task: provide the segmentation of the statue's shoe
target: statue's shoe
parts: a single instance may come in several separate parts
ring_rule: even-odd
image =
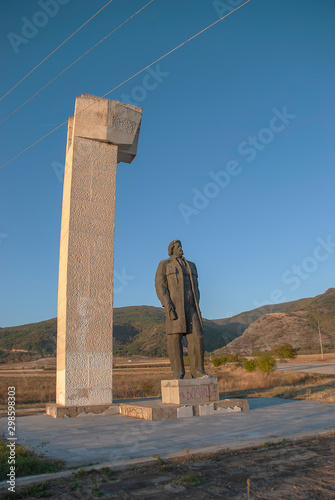
[[[209,374],[207,374],[204,372],[197,372],[195,377],[192,376],[192,378],[213,378],[213,376]]]

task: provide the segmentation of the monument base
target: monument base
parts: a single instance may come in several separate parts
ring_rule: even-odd
[[[197,378],[195,379],[179,379],[165,380],[161,381],[162,399],[145,399],[134,401],[130,401],[118,402],[112,405],[63,406],[58,404],[46,404],[46,413],[55,418],[101,415],[120,415],[148,420],[163,420],[185,418],[191,418],[196,416],[217,415],[227,413],[231,413],[249,410],[247,399],[220,399],[217,378]]]
[[[162,403],[187,404],[209,403],[219,400],[218,378],[204,377],[204,378],[182,379],[162,380],[161,385]]]
[[[51,416],[55,418],[61,418],[68,417],[73,418],[81,416],[106,415],[110,415],[119,414],[120,412],[119,406],[115,404],[100,405],[70,406],[64,406],[54,403],[48,403],[46,406],[46,414]]]
[[[190,418],[200,416],[219,415],[236,413],[249,410],[248,401],[241,399],[228,399],[220,400],[210,403],[180,405],[163,403],[159,399],[155,400],[140,400],[136,402],[123,403],[119,403],[121,415],[149,420],[163,420],[185,418]]]
[[[236,413],[249,410],[248,402],[244,399],[224,399],[209,403],[202,403],[185,405],[181,404],[180,405],[163,403],[160,399],[144,399],[133,402],[127,402],[110,405],[65,406],[52,403],[46,404],[46,414],[56,418],[72,418],[88,416],[116,415],[120,414],[125,416],[149,420],[163,420],[185,418],[190,418],[198,416],[218,415]]]

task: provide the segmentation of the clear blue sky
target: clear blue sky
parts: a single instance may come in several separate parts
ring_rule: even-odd
[[[157,81],[143,73],[110,95],[112,99],[133,103],[143,107],[143,118],[137,157],[131,165],[119,164],[117,182],[115,250],[115,307],[134,305],[160,305],[155,293],[154,278],[159,260],[167,257],[167,245],[173,239],[181,239],[186,257],[198,266],[203,317],[217,318],[251,309],[260,304],[317,295],[334,286],[335,250],[334,207],[335,155],[334,104],[335,3],[331,0],[251,0],[248,4],[153,67]],[[0,170],[0,257],[1,261],[0,326],[10,326],[56,317],[59,245],[62,195],[61,167],[65,159],[66,126]],[[84,92],[100,96],[180,43],[219,18],[215,3],[208,0],[155,0],[151,5],[62,76],[1,126],[1,165],[73,114],[75,98]],[[43,24],[45,17],[34,15],[42,9],[36,0],[2,0],[1,5],[1,96],[108,0],[63,0],[58,12],[16,47],[11,33],[23,36],[25,19]],[[95,43],[144,5],[146,0],[115,0],[0,103],[0,114],[4,118]],[[242,2],[231,0],[224,3],[236,6]],[[150,83],[150,90],[144,88],[144,82]]]

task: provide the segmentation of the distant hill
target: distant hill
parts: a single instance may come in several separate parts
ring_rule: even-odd
[[[314,347],[318,345],[318,321],[320,324],[324,346],[335,345],[335,289],[331,288],[325,293],[313,298],[300,299],[295,301],[265,306],[241,313],[230,318],[211,320],[204,319],[204,337],[205,351],[218,353],[230,352],[251,353],[258,350],[268,350],[275,344],[289,343],[298,348]],[[165,325],[165,316],[163,308],[148,306],[133,306],[114,309],[114,324],[113,328],[114,346],[113,351],[115,355],[122,356],[140,354],[150,356],[167,356]],[[50,320],[14,327],[0,328],[0,362],[27,361],[56,355],[56,318]]]
[[[164,308],[149,306],[130,306],[132,307],[116,308],[114,311],[114,325],[113,329],[114,341],[114,355],[146,354],[152,356],[167,356],[166,343],[165,317]],[[238,325],[234,324],[224,325],[218,325],[210,320],[204,319],[204,340],[205,350],[209,352],[230,342],[243,333],[244,328],[240,329]]]
[[[113,351],[115,355],[127,355],[142,354],[150,356],[167,356],[165,324],[165,314],[163,308],[148,306],[133,306],[114,309],[114,323],[113,328],[114,346]],[[50,320],[14,327],[0,328],[0,362],[21,361],[27,361],[56,355],[56,318]],[[205,350],[209,352],[219,348],[234,340],[237,336],[242,334],[247,325],[231,322],[226,325],[219,325],[209,320],[204,319],[204,338]]]
[[[20,326],[4,328],[0,328],[0,362],[21,361],[27,361],[55,355],[56,351],[56,319],[49,320]]]
[[[293,301],[276,304],[264,305],[255,309],[240,313],[234,316],[227,318],[220,319],[216,319],[212,320],[217,324],[222,325],[227,324],[231,322],[240,323],[244,324],[249,325],[258,319],[266,314],[281,312],[288,312],[301,310],[309,304],[314,298],[304,298]]]
[[[323,346],[335,346],[335,289],[331,288],[321,295],[311,298],[255,309],[228,319],[250,321],[250,326],[244,331],[243,335],[237,338],[227,345],[215,351],[216,355],[231,352],[250,354],[256,351],[264,351],[269,350],[276,344],[290,343],[294,348],[313,348],[319,345],[318,323],[321,327]],[[215,320],[225,324],[225,320]]]

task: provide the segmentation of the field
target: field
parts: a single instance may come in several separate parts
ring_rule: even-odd
[[[296,398],[327,402],[335,402],[335,376],[308,373],[288,372],[281,372],[277,371],[267,374],[256,372],[249,373],[236,364],[228,364],[223,366],[215,367],[209,362],[206,366],[206,371],[219,379],[219,389],[221,394],[230,397],[270,397],[277,396],[285,398]],[[48,358],[23,364],[1,365],[0,374],[0,408],[4,410],[7,399],[7,386],[16,386],[17,408],[22,408],[42,406],[47,402],[55,402],[55,387],[56,383],[55,358]],[[114,400],[160,396],[160,380],[172,378],[168,360],[163,358],[154,359],[136,356],[132,358],[129,363],[129,358],[115,358],[115,367],[113,373],[113,394]],[[293,361],[303,363],[317,361],[321,358],[315,355],[304,355]],[[335,361],[334,354],[327,354],[324,359],[328,361]],[[186,377],[191,377],[186,366],[187,373]]]

